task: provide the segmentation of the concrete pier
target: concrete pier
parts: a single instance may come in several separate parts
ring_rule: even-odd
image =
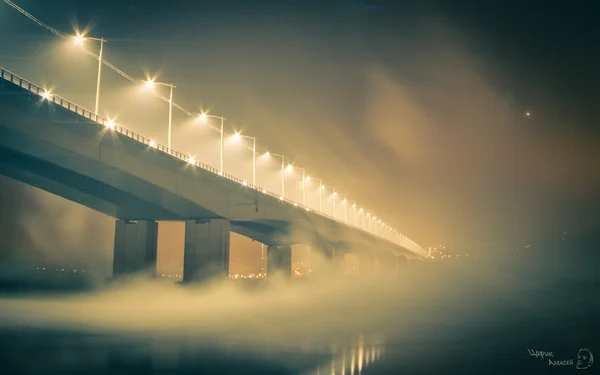
[[[129,274],[142,273],[148,274],[154,276],[156,272],[157,249],[158,229],[158,223],[154,221],[138,221],[116,220],[115,229],[114,254],[113,263],[113,277],[117,277]]]
[[[287,278],[292,278],[292,273],[291,246],[269,246],[267,249],[267,277],[268,277],[276,273],[281,273]]]
[[[229,269],[230,225],[230,221],[223,219],[202,219],[200,220],[189,220],[185,222],[185,235],[183,277],[183,282],[200,281],[218,277],[228,277]]]

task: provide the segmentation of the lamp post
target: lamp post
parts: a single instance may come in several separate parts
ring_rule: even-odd
[[[333,192],[333,214],[334,220],[336,217],[336,200],[337,194],[335,190]]]
[[[252,151],[253,155],[253,170],[252,185],[256,187],[256,137],[242,135],[239,133],[235,133],[233,137],[236,139],[243,138],[252,139],[253,141]]]
[[[322,214],[323,213],[322,206],[322,192],[324,189],[325,188],[323,184],[321,179],[319,179],[319,210]]]
[[[302,203],[306,208],[306,182],[310,180],[310,179],[311,178],[306,176],[306,168],[296,167],[292,165],[289,165],[288,168],[292,169],[292,168],[301,170],[302,172],[302,192],[303,194]]]
[[[99,60],[98,68],[97,81],[96,93],[95,104],[95,114],[98,115],[99,109],[100,86],[101,84],[101,70],[103,63],[103,46],[106,41],[105,39],[101,38],[84,37],[83,35],[79,34],[74,37],[74,42],[78,45],[82,46],[85,40],[92,40],[100,42],[100,48],[98,60]]]
[[[361,219],[361,226],[363,230],[365,229],[365,225],[364,221],[365,217],[364,210],[363,208],[360,208],[359,213],[360,217],[361,215],[360,221]]]
[[[344,198],[341,203],[344,207],[344,222],[348,223],[347,222],[347,195],[344,195],[340,194],[341,197],[345,197]]]
[[[284,155],[267,152],[265,154],[266,157],[270,157],[272,155],[276,156],[281,157],[281,178],[282,196],[280,197],[284,198],[285,196],[285,159]]]
[[[168,134],[168,146],[170,152],[171,150],[171,146],[172,124],[172,118],[173,96],[173,89],[177,87],[170,83],[166,83],[156,82],[152,79],[148,79],[145,84],[147,88],[152,88],[156,85],[160,85],[165,86],[170,88],[169,103],[169,111]]]
[[[208,117],[213,118],[220,119],[220,174],[222,175],[224,171],[223,164],[223,160],[224,138],[224,124],[225,118],[221,116],[210,115],[205,113],[200,114],[200,118],[202,121],[206,121]]]

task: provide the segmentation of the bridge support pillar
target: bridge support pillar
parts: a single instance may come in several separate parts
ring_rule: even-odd
[[[374,269],[374,260],[372,256],[368,254],[362,253],[357,253],[356,256],[358,260],[358,266],[359,274],[364,275],[372,273]]]
[[[405,267],[406,269],[408,265],[408,259],[403,255],[399,255],[397,256],[396,257],[396,267],[399,272],[400,272],[404,271]]]
[[[343,249],[332,245],[331,249],[331,253],[333,266],[336,272],[343,275],[346,271],[346,264],[345,257],[346,251]]]
[[[267,277],[271,276],[277,272],[281,272],[287,278],[291,278],[292,274],[291,246],[269,246],[267,250]]]
[[[228,277],[229,267],[230,227],[230,221],[223,219],[202,219],[200,220],[187,220],[185,223],[185,235],[184,254],[183,277],[183,282],[198,281],[205,280],[216,277]]]
[[[142,272],[146,272],[154,277],[156,270],[157,250],[158,228],[158,223],[154,221],[138,221],[116,220],[113,265],[113,277]]]

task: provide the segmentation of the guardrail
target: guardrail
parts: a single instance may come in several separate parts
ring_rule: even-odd
[[[53,94],[23,78],[3,68],[0,68],[0,77],[39,96],[48,101],[60,106],[94,122],[107,127],[136,141],[158,150],[187,163],[219,176],[235,182],[245,187],[255,190],[280,201],[319,215],[337,222],[354,227],[369,234],[386,240],[406,248],[416,253],[423,255],[424,250],[414,242],[403,236],[398,239],[371,232],[363,227],[330,215],[274,193],[255,185],[249,184],[244,180],[229,174],[222,172],[218,169],[207,164],[197,161],[190,156],[178,151],[158,143],[153,140],[98,115],[89,110],[84,108],[61,97]]]

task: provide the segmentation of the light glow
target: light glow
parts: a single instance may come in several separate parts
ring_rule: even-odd
[[[190,156],[188,159],[188,163],[191,164],[195,165],[196,163],[196,161],[194,157]]]
[[[51,92],[49,91],[44,91],[41,96],[43,96],[41,97],[47,100],[51,99]]]
[[[83,45],[85,39],[82,34],[77,34],[79,35],[74,36],[74,43],[77,45]]]
[[[105,125],[107,128],[114,129],[115,125],[115,124],[114,120],[107,120],[109,121],[105,122]]]
[[[145,84],[146,88],[153,88],[155,84],[156,83],[152,80],[147,80]]]
[[[149,146],[153,148],[157,148],[157,144],[156,141],[152,140],[149,142]]]

